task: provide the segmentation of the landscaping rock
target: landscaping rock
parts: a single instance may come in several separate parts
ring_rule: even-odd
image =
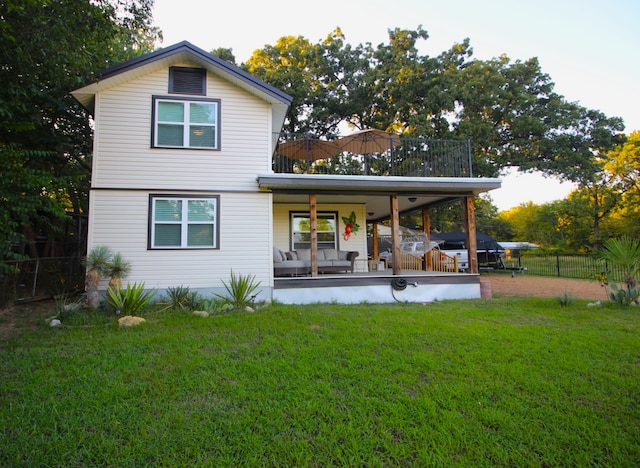
[[[143,322],[145,322],[145,319],[141,317],[132,316],[128,315],[130,316],[125,316],[118,319],[118,323],[120,327],[129,327],[133,326],[138,325]]]
[[[206,311],[193,311],[193,315],[194,315],[202,317],[208,317],[209,315],[210,314]]]

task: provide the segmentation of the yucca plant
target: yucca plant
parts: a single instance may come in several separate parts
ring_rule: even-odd
[[[120,253],[115,253],[112,257],[108,263],[106,269],[106,275],[110,277],[109,288],[115,290],[121,288],[122,282],[121,280],[129,274],[131,268],[130,263],[125,260]]]
[[[169,287],[168,286],[165,299],[169,308],[176,309],[194,309],[197,305],[201,298],[197,292],[191,291],[188,286],[181,286]]]
[[[133,315],[143,308],[152,300],[155,295],[155,291],[144,291],[144,283],[136,283],[132,284],[128,284],[126,288],[119,288],[115,290],[110,288],[107,290],[108,296],[107,300],[110,306],[114,308],[117,314],[128,315]]]
[[[107,272],[108,266],[112,256],[111,250],[106,246],[96,246],[90,250],[89,254],[84,258],[83,263],[86,268],[86,281],[87,305],[93,308],[98,308],[100,301],[100,296],[98,292],[98,286],[101,279]]]
[[[260,283],[255,281],[255,275],[247,275],[235,274],[232,270],[230,281],[227,285],[226,281],[222,281],[227,293],[228,294],[216,294],[214,295],[236,308],[240,309],[253,304],[254,297],[256,296],[251,294],[260,286]]]
[[[613,291],[609,293],[609,298],[613,301],[623,305],[629,304],[633,302],[637,303],[640,296],[640,288],[637,287],[637,276],[640,271],[640,241],[629,236],[622,236],[624,237],[610,239],[605,242],[602,250],[598,251],[600,259],[618,267],[622,269],[625,278],[623,284],[617,284],[607,274],[607,282]]]

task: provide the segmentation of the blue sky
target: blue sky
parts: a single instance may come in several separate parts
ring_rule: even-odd
[[[238,62],[246,61],[254,50],[276,42],[277,38],[288,35],[301,36],[317,43],[337,27],[341,28],[347,42],[353,45],[369,42],[375,45],[388,42],[388,29],[399,28],[414,29],[421,24],[431,37],[419,45],[421,53],[434,56],[469,37],[476,58],[487,59],[505,54],[513,60],[538,57],[542,71],[548,74],[556,85],[555,90],[569,101],[625,119],[626,133],[640,129],[640,15],[640,0],[539,0],[535,1],[505,0],[460,0],[453,2],[438,0],[327,0],[312,2],[301,0],[241,1],[220,3],[209,0],[155,0],[154,16],[156,25],[164,32],[164,46],[187,40],[206,51],[221,47],[232,48]],[[503,188],[491,193],[495,203],[503,210],[529,200],[540,203],[564,197],[572,185],[531,175],[505,176]]]

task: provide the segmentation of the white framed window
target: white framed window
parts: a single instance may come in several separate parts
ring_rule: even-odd
[[[337,220],[338,212],[319,212],[317,215],[317,240],[318,249],[338,248],[338,239],[337,232],[338,224]],[[290,212],[291,222],[291,250],[311,248],[310,212]]]
[[[150,195],[149,238],[148,249],[219,249],[218,241],[219,235],[219,196],[195,197],[164,195]]]
[[[177,148],[210,149],[216,150],[220,149],[220,100],[195,98],[187,100],[178,98],[153,96],[153,136],[152,147]]]

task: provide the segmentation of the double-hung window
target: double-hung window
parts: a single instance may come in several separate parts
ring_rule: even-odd
[[[187,249],[218,248],[219,226],[218,220],[219,214],[219,197],[183,197],[151,195],[150,200],[150,206],[149,249]]]
[[[327,248],[338,249],[337,240],[337,213],[331,212],[321,212],[317,214],[317,243],[318,249],[323,249]],[[309,212],[293,212],[291,215],[291,230],[292,250],[311,248],[311,231],[310,227],[311,223]]]
[[[153,96],[153,147],[179,148],[212,149],[216,150],[220,148],[220,100],[215,99],[195,98],[188,99]]]

